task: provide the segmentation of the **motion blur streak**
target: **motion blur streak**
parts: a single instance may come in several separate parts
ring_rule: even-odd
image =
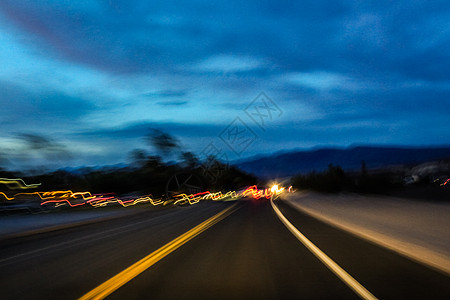
[[[363,299],[373,300],[374,299],[378,299],[363,286],[337,264],[315,245],[308,239],[285,217],[271,199],[270,202],[272,207],[281,221],[302,244],[306,247],[339,278],[355,292],[359,296]]]
[[[108,280],[96,288],[81,297],[80,300],[95,299],[103,299],[137,276],[141,273],[166,256],[212,226],[231,214],[236,210],[235,208],[236,204],[232,205],[210,218],[195,227],[142,259]]]
[[[0,195],[1,195],[7,199],[5,200],[12,200],[15,198],[9,198],[5,193],[1,192],[0,191]]]
[[[209,199],[217,201],[220,200],[225,200],[223,199],[229,198],[233,200],[239,198],[235,191],[230,191],[224,194],[221,192],[212,193],[208,191],[204,192],[188,195],[184,194],[180,194],[173,197],[177,200],[175,200],[174,204],[183,204],[188,203],[192,205],[193,204],[197,203],[202,200],[209,200]]]
[[[75,192],[68,190],[40,192],[18,193],[12,197],[8,197],[5,193],[0,192],[0,194],[8,200],[13,200],[19,197],[38,197],[41,201],[40,205],[53,205],[57,207],[63,206],[76,207],[82,206],[87,204],[93,207],[104,207],[108,205],[119,204],[124,207],[132,206],[141,203],[148,203],[154,206],[172,204],[176,205],[195,204],[203,200],[228,201],[236,200],[243,197],[251,197],[258,199],[264,197],[268,199],[283,192],[285,188],[281,188],[277,185],[259,191],[255,184],[254,186],[247,187],[242,193],[234,191],[229,191],[225,193],[220,192],[213,192],[207,191],[194,194],[177,194],[168,199],[154,198],[150,195],[141,196],[137,198],[121,199],[117,197],[115,193],[92,194],[89,192]]]
[[[442,182],[441,186],[445,186],[446,185],[450,182],[450,178],[448,179],[443,183]]]
[[[257,186],[255,185],[249,187],[241,194],[244,196],[250,196],[250,194],[253,198],[258,199],[264,197],[268,199],[269,199],[273,196],[274,196],[278,195],[284,191],[284,188],[279,188],[278,185],[274,185],[269,189],[262,190],[258,190]]]
[[[41,183],[35,184],[26,184],[23,179],[19,178],[16,179],[0,178],[0,184],[4,184],[5,185],[10,189],[25,189],[36,188],[41,185]]]

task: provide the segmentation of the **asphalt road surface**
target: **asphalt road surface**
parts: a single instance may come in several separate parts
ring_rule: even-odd
[[[236,202],[204,202],[192,206],[144,212],[135,215],[52,232],[14,239],[0,240],[0,299],[76,299],[80,298],[137,299],[354,299],[360,298],[352,288],[333,272],[293,235],[280,220],[269,201],[255,200],[247,200]],[[292,208],[280,200],[274,201],[283,215],[315,245],[373,295],[380,299],[450,299],[450,277],[314,219]]]

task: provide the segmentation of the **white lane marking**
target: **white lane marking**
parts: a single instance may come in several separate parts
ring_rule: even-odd
[[[271,205],[277,215],[283,223],[300,242],[309,250],[324,264],[339,278],[348,286],[359,296],[363,299],[378,299],[336,263],[330,258],[321,250],[316,246],[293,225],[281,212],[278,208],[273,202],[273,199],[270,199]]]
[[[348,232],[358,237],[386,248],[437,271],[441,272],[448,276],[450,275],[450,254],[444,254],[435,249],[432,249],[426,246],[422,246],[416,243],[409,242],[401,236],[395,238],[385,233],[370,229],[366,226],[358,225],[357,223],[324,215],[292,201],[287,201],[287,204],[300,211],[322,221],[323,222]]]

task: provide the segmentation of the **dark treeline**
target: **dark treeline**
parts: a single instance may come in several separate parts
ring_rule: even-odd
[[[233,190],[246,185],[256,184],[256,177],[243,172],[233,166],[229,166],[212,158],[207,165],[201,164],[197,161],[185,161],[175,164],[164,163],[160,156],[144,156],[139,159],[138,165],[114,169],[92,169],[86,168],[71,172],[62,170],[38,175],[28,175],[17,172],[8,172],[0,169],[0,178],[23,178],[26,183],[41,183],[40,187],[35,190],[44,191],[59,190],[88,191],[92,193],[115,193],[120,196],[129,193],[151,194],[156,197],[165,196],[168,188],[175,192],[178,187],[173,184],[176,180],[180,181],[180,177],[175,179],[177,175],[182,174],[184,179],[195,178],[195,188],[213,191]],[[16,193],[21,191],[9,191],[2,189],[3,192]],[[189,192],[180,187],[178,192]],[[186,183],[192,185],[192,179]],[[190,153],[187,157],[194,158]],[[173,186],[168,187],[171,181]]]
[[[0,168],[0,177],[7,178],[22,178],[28,183],[41,183],[38,189],[42,191],[67,190],[78,191],[88,191],[92,193],[114,193],[118,195],[122,195],[130,193],[151,194],[155,197],[167,196],[169,197],[175,193],[189,193],[202,192],[208,190],[212,192],[232,190],[257,183],[257,178],[236,168],[219,161],[213,156],[207,157],[204,161],[200,161],[193,153],[184,151],[179,141],[168,133],[158,129],[152,129],[145,138],[146,143],[150,146],[157,155],[149,155],[146,150],[136,149],[128,153],[131,160],[130,166],[119,168],[82,168],[74,171],[60,170],[32,176],[15,172],[8,172]],[[0,185],[0,191],[10,193],[17,193],[17,190],[10,191]]]
[[[294,188],[310,190],[327,193],[347,192],[377,194],[390,194],[399,196],[441,198],[448,198],[449,194],[449,188],[441,185],[442,181],[437,180],[430,176],[425,176],[413,183],[405,183],[405,174],[388,170],[379,170],[376,172],[368,172],[363,161],[360,172],[345,172],[341,167],[330,164],[327,170],[323,172],[314,172],[293,176],[291,182]]]

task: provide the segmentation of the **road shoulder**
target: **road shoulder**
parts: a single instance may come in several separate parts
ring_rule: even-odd
[[[330,196],[305,192],[301,193],[297,192],[283,197],[289,205],[326,223],[351,233],[359,237],[389,249],[446,274],[450,276],[450,262],[449,245],[450,236],[448,216],[447,211],[450,211],[450,205],[446,204],[438,205],[423,202],[403,200],[396,198],[366,197],[355,195],[348,195]]]
[[[66,229],[98,222],[106,221],[131,215],[142,212],[142,209],[133,209],[121,209],[105,211],[99,209],[95,211],[58,212],[52,212],[44,214],[33,214],[17,215],[3,216],[0,220],[0,240],[22,237]]]

